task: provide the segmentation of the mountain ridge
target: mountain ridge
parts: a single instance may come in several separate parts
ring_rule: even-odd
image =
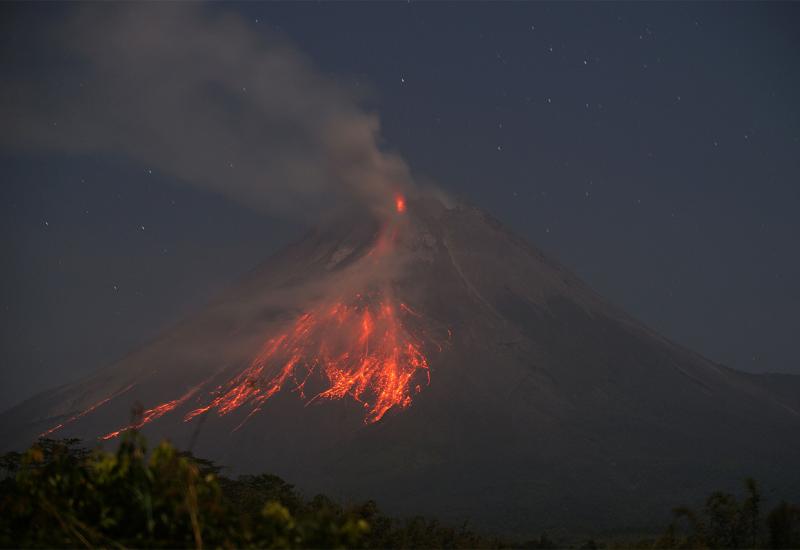
[[[763,480],[766,492],[788,498],[800,495],[800,475],[791,466],[800,462],[800,415],[800,377],[762,377],[723,367],[661,336],[597,294],[586,283],[481,210],[463,203],[450,208],[431,198],[411,198],[406,213],[394,220],[388,263],[372,267],[366,259],[381,245],[382,228],[373,220],[351,220],[314,230],[270,259],[199,314],[115,365],[76,384],[45,392],[0,415],[2,439],[18,446],[134,382],[136,386],[54,433],[92,438],[129,423],[130,404],[137,400],[147,407],[176,400],[205,379],[223,380],[246,366],[265,338],[332,293],[348,294],[387,283],[396,299],[416,314],[398,313],[402,325],[420,338],[429,366],[430,384],[408,392],[409,405],[392,407],[378,422],[364,424],[362,404],[350,397],[306,404],[289,385],[269,397],[238,429],[246,411],[220,416],[212,411],[189,423],[182,418],[206,390],[198,390],[171,411],[143,426],[145,433],[168,437],[238,471],[273,471],[307,489],[353,498],[375,497],[393,513],[425,513],[451,520],[483,521],[482,528],[523,534],[561,526],[598,529],[625,523],[633,527],[662,523],[670,507],[719,487],[736,486],[748,474]]]

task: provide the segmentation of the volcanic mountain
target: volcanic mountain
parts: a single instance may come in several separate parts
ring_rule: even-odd
[[[324,492],[345,500],[373,498],[393,514],[424,514],[503,532],[521,534],[560,527],[589,530],[614,527],[639,528],[664,524],[673,505],[693,502],[714,488],[735,489],[746,475],[757,478],[769,497],[800,497],[800,381],[791,375],[748,375],[714,363],[663,338],[599,297],[584,283],[478,209],[464,205],[446,206],[436,198],[397,199],[395,209],[381,221],[342,219],[313,231],[274,257],[199,314],[118,363],[75,384],[43,393],[0,415],[0,439],[6,447],[22,447],[41,435],[112,443],[126,429],[139,428],[152,440],[165,437],[237,472],[272,472],[308,491]]]

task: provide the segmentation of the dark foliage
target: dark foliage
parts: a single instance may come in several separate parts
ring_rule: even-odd
[[[673,513],[675,519],[655,546],[662,548],[800,548],[800,509],[783,502],[774,508],[768,515],[765,521],[761,514],[762,498],[755,481],[748,478],[745,482],[745,495],[741,500],[731,494],[717,491],[708,496],[702,508],[697,510],[686,507],[676,508]]]
[[[178,450],[164,442],[148,453],[144,440],[138,433],[128,432],[115,453],[80,449],[78,440],[41,440],[25,453],[9,453],[0,458],[0,547],[178,547],[339,548],[464,548],[504,546],[499,540],[479,536],[465,529],[453,529],[422,517],[399,522],[382,515],[373,501],[346,508],[321,494],[306,502],[291,485],[274,475],[242,476],[234,480],[221,476],[219,466]]]
[[[548,549],[560,547],[545,535],[522,543],[477,535],[464,525],[459,528],[440,525],[436,520],[418,517],[398,521],[382,514],[373,500],[346,508],[322,494],[307,500],[281,478],[267,474],[230,479],[221,475],[219,466],[163,443],[148,453],[143,437],[130,431],[114,453],[81,449],[77,440],[41,440],[25,453],[6,453],[0,459],[0,547],[178,547],[323,548],[505,548]],[[712,493],[698,511],[685,507],[674,509],[674,520],[660,538],[624,542],[587,540],[574,546],[584,548],[800,548],[800,509],[783,501],[762,518],[762,499],[755,481],[748,479],[743,499],[721,492]]]

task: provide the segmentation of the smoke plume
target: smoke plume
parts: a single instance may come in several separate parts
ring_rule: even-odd
[[[58,70],[46,71],[48,77],[3,77],[0,116],[5,121],[0,139],[6,146],[81,154],[100,153],[122,154],[193,185],[217,192],[265,212],[284,214],[318,210],[319,205],[356,202],[374,210],[383,208],[393,191],[410,183],[409,169],[400,157],[380,150],[379,118],[361,108],[361,95],[323,74],[285,40],[256,30],[238,16],[223,13],[219,8],[174,3],[140,5],[89,6],[46,32]]]

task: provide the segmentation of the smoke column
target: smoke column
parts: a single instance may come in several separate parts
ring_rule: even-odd
[[[336,204],[357,204],[379,211],[391,203],[392,191],[410,185],[409,169],[400,157],[381,151],[378,117],[361,109],[362,95],[322,74],[307,59],[283,39],[255,29],[239,17],[217,8],[184,3],[158,3],[143,5],[85,6],[77,15],[42,32],[58,67],[39,77],[21,75],[0,77],[0,116],[4,121],[0,140],[13,147],[81,154],[102,153],[121,154],[190,184],[215,191],[267,213],[293,217],[309,215]]]

